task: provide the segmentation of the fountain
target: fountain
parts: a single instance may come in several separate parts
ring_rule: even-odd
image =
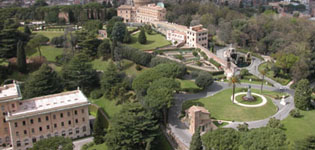
[[[243,100],[250,101],[254,101],[255,99],[256,98],[252,96],[251,91],[251,85],[249,85],[248,90],[246,96],[243,97]]]

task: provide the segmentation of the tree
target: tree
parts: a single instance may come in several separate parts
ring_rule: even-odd
[[[27,47],[30,49],[35,49],[36,47],[39,53],[40,57],[40,59],[42,55],[40,47],[44,44],[47,44],[45,43],[49,42],[49,38],[40,34],[38,35],[37,35],[33,38],[27,43]]]
[[[108,68],[107,66],[101,78],[101,86],[104,91],[106,96],[109,96],[109,92],[110,94],[113,86],[114,88],[114,86],[122,81],[122,77],[115,64],[111,61],[108,64]]]
[[[232,96],[233,94],[232,98],[234,104],[235,96],[235,92],[236,84],[240,84],[240,80],[239,80],[238,76],[232,75],[234,76],[230,77],[229,81],[229,85],[232,85],[233,87]]]
[[[122,22],[123,20],[123,18],[116,16],[112,18],[108,21],[106,28],[107,33],[109,38],[111,38],[111,33],[112,35],[113,28],[116,22]]]
[[[0,58],[9,58],[14,57],[16,56],[16,52],[17,44],[18,40],[23,40],[19,37],[21,37],[20,31],[19,33],[16,29],[4,29],[0,31]]]
[[[312,136],[309,136],[306,138],[302,140],[298,141],[295,142],[295,149],[302,150],[314,150],[315,148],[315,137],[314,135],[310,135]]]
[[[128,104],[124,104],[122,110],[116,116],[112,118],[110,127],[105,137],[105,141],[108,148],[112,150],[133,149],[144,150],[146,147],[148,142],[154,141],[154,140],[159,134],[159,126],[157,122],[154,118],[151,112],[147,111],[138,103],[130,103]]]
[[[116,22],[112,30],[111,37],[111,39],[115,39],[116,41],[123,42],[124,40],[124,38],[126,34],[127,31],[128,33],[126,25],[122,22]]]
[[[262,75],[262,79],[261,86],[260,93],[262,93],[263,89],[264,80],[265,76],[267,73],[268,72],[266,68],[260,72]]]
[[[263,150],[272,149],[287,149],[287,144],[288,146],[286,135],[282,129],[277,128],[261,127],[263,128],[252,129],[248,132],[242,136],[242,147],[245,149],[265,149]]]
[[[207,72],[200,72],[198,76],[195,81],[196,85],[201,88],[204,89],[205,89],[211,85],[214,81],[214,80],[211,74]]]
[[[141,29],[140,33],[138,37],[138,42],[141,44],[146,44],[147,41],[144,29]]]
[[[242,132],[246,132],[249,131],[248,124],[246,122],[243,124],[239,124],[237,127],[238,131]]]
[[[56,72],[50,67],[46,64],[43,64],[40,68],[40,69],[32,73],[28,79],[25,83],[25,88],[23,91],[23,97],[25,98],[29,98],[58,93],[63,91],[63,86],[61,81]]]
[[[99,144],[100,144],[104,143],[105,129],[106,129],[104,117],[101,111],[102,111],[100,107],[97,111],[97,115],[94,123],[93,130],[94,143]]]
[[[84,29],[88,30],[87,31],[96,33],[97,31],[103,28],[103,25],[101,21],[99,20],[90,20],[83,24]]]
[[[64,66],[61,71],[61,75],[64,81],[66,89],[69,90],[73,90],[78,88],[79,86],[83,91],[84,92],[89,93],[92,89],[99,86],[99,79],[96,70],[93,69],[91,64],[88,63],[87,57],[84,53],[79,53],[72,58],[69,63]]]
[[[45,139],[43,139],[35,143],[34,144],[32,150],[44,150],[42,149],[49,150],[56,150],[60,149],[61,146],[62,148],[62,150],[73,150],[73,144],[71,139],[70,138],[66,138],[59,136],[54,136],[56,137],[52,137]]]
[[[200,135],[200,127],[198,127],[198,128],[194,134],[193,134],[189,149],[190,150],[203,150],[202,143]]]
[[[215,149],[224,150],[238,150],[240,145],[241,140],[240,139],[241,136],[239,132],[231,128],[219,128],[219,129],[205,133],[202,137],[202,143],[204,144],[205,148],[205,150],[211,150]]]
[[[283,124],[281,124],[280,120],[275,118],[275,117],[271,118],[270,117],[269,123],[268,121],[267,127],[274,128],[283,128]]]
[[[39,7],[46,6],[48,5],[45,0],[36,0],[34,4],[35,7]]]
[[[87,55],[93,57],[97,56],[98,50],[98,48],[102,41],[98,39],[94,38],[90,38],[85,40],[80,43],[79,44],[80,47],[82,47],[82,51]]]
[[[25,73],[26,73],[27,69],[26,61],[26,57],[24,47],[24,45],[22,41],[19,41],[17,45],[17,67],[20,72]]]
[[[123,43],[130,43],[131,41],[131,36],[129,32],[127,31],[129,30],[126,30],[123,41]]]
[[[294,97],[295,106],[299,109],[304,110],[308,110],[311,106],[311,91],[309,83],[310,82],[306,79],[301,79],[297,84],[297,85]]]
[[[24,29],[24,33],[28,34],[26,35],[31,35],[32,33],[29,27],[30,26],[25,26]]]
[[[100,45],[99,45],[97,49],[98,55],[99,57],[103,57],[107,56],[111,53],[110,42],[108,39],[104,39]]]

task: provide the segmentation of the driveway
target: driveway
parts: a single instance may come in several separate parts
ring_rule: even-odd
[[[92,137],[88,137],[86,138],[85,138],[73,141],[74,149],[75,150],[81,150],[82,146],[85,144],[92,142],[94,138]]]

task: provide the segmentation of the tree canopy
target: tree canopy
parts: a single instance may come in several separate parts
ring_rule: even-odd
[[[54,137],[52,137],[45,139],[43,139],[35,143],[32,149],[33,150],[44,150],[42,149],[49,150],[59,150],[57,149],[62,148],[62,150],[73,150],[73,144],[71,139],[70,138],[66,138],[58,136]]]
[[[294,97],[295,107],[296,107],[302,110],[306,110],[310,108],[311,104],[311,91],[309,83],[310,82],[306,79],[301,79],[297,84],[297,85]]]

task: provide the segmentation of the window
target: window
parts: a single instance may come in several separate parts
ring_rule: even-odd
[[[60,113],[60,118],[63,118],[63,113]]]
[[[3,120],[3,123],[6,123],[5,117]]]
[[[75,110],[75,115],[77,115],[77,110]]]
[[[22,123],[24,127],[26,124],[26,122],[24,121]]]
[[[67,115],[70,116],[71,115],[70,112],[67,112]]]
[[[66,132],[64,131],[62,131],[62,136],[66,136]]]
[[[82,121],[85,122],[85,118],[83,116]]]
[[[38,118],[38,122],[41,122],[41,118]]]
[[[84,113],[84,109],[82,109],[81,112]]]
[[[3,104],[1,107],[2,112],[3,111],[5,111],[5,108]]]
[[[56,115],[54,113],[53,118],[54,119],[56,119]]]
[[[72,129],[69,129],[68,131],[70,136],[71,135],[73,134]]]
[[[49,119],[48,115],[47,117],[46,115],[46,121],[50,120]]]
[[[27,139],[25,139],[24,142],[25,145],[29,145],[29,140]]]
[[[17,147],[20,147],[21,146],[21,142],[19,141],[17,141]]]
[[[2,143],[2,139],[0,137],[0,145]]]
[[[34,121],[32,120],[34,119],[30,119],[30,122],[32,125]]]
[[[35,133],[35,129],[33,127],[31,130],[32,133]]]
[[[15,127],[18,127],[18,123],[16,121],[15,123]]]
[[[39,131],[42,131],[42,127],[39,127]]]
[[[37,139],[36,138],[32,138],[32,142],[35,143],[36,143]]]
[[[55,136],[58,136],[58,132],[55,132]]]
[[[12,108],[15,108],[15,104],[11,104]]]
[[[61,126],[64,126],[64,122],[61,122]]]
[[[48,131],[50,128],[50,126],[48,125],[46,127]]]
[[[24,130],[24,134],[26,135],[27,134],[27,130]]]
[[[68,124],[71,125],[71,120],[70,121],[69,119]]]
[[[16,136],[19,136],[19,132],[16,132]]]
[[[78,123],[78,119],[75,119],[75,122]]]
[[[54,124],[54,128],[57,128],[57,124]]]
[[[86,132],[86,126],[83,126],[83,132]]]
[[[76,134],[80,133],[79,132],[79,128],[76,128]]]
[[[10,138],[7,136],[5,141],[8,142],[10,142]]]

